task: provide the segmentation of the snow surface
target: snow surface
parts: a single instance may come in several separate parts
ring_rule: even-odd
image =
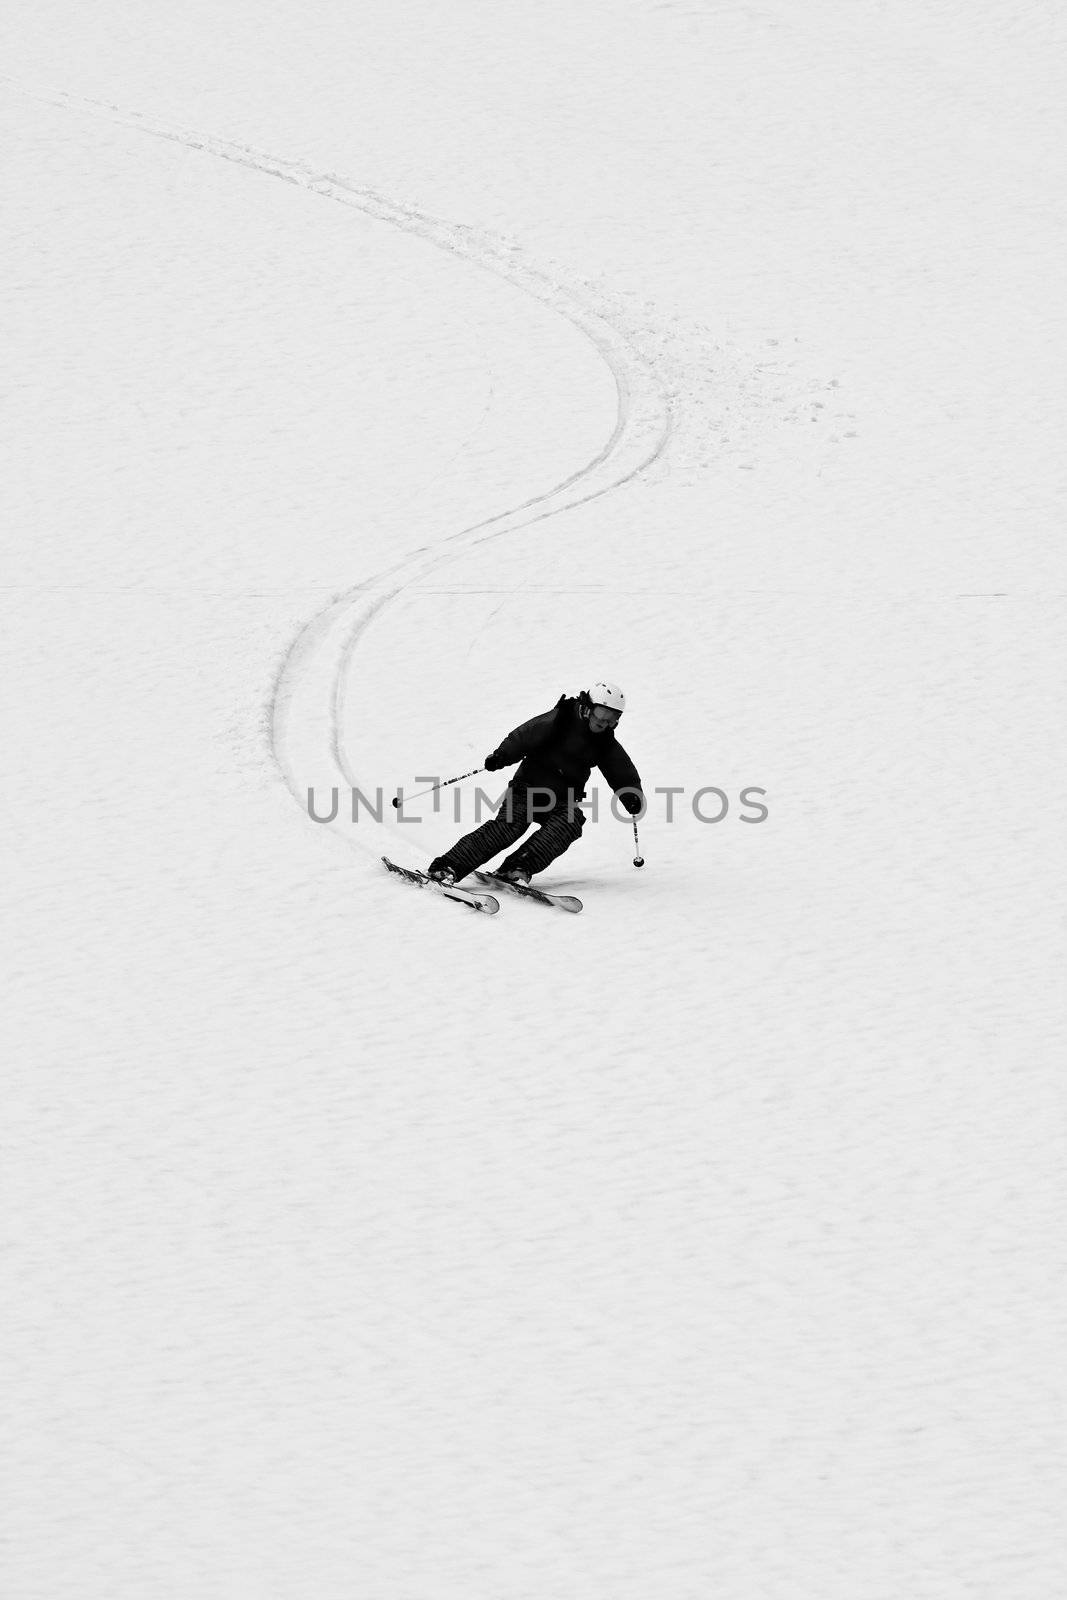
[[[4,1594],[14,1600],[933,1600],[1061,1600],[1065,1593],[1063,789],[1066,11],[999,0],[484,4],[75,6],[46,0],[3,20],[4,684]],[[573,919],[510,899],[489,919],[389,880],[377,857],[424,861],[460,831],[423,801],[415,824],[309,820],[307,786],[393,790],[474,767],[513,725],[601,675],[629,691],[622,736],[649,786],[684,788],[673,823],[654,794],[635,872],[631,829],[604,816],[545,879],[586,899]],[[732,800],[722,823],[697,821],[690,796],[716,785]],[[766,789],[767,821],[742,821],[744,787]]]

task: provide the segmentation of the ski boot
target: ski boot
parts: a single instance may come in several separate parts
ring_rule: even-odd
[[[520,865],[513,865],[509,867],[505,866],[498,870],[495,875],[504,881],[524,887],[529,885],[531,880],[531,874],[528,869]]]

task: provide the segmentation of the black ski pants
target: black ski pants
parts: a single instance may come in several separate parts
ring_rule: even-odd
[[[553,796],[550,791],[535,787],[509,786],[499,809],[494,817],[456,842],[448,851],[431,863],[431,868],[450,867],[458,879],[482,866],[503,850],[518,843],[534,823],[540,823],[536,832],[501,864],[503,868],[523,867],[532,874],[542,871],[580,837],[586,818],[577,805]]]

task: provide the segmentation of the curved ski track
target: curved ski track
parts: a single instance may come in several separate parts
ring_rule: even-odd
[[[538,494],[409,555],[347,591],[316,616],[296,635],[277,672],[269,704],[272,754],[295,800],[306,812],[308,772],[343,787],[360,786],[342,744],[346,684],[353,654],[376,616],[408,586],[480,544],[504,537],[621,488],[649,467],[665,449],[672,432],[672,405],[648,360],[638,352],[618,325],[586,295],[555,280],[548,272],[528,265],[510,243],[468,226],[446,221],[390,200],[346,178],[104,102],[86,99],[58,90],[33,89],[7,82],[40,102],[92,115],[289,182],[420,238],[500,278],[554,310],[591,342],[611,372],[618,397],[615,424],[603,446],[586,464]],[[362,845],[350,827],[343,836],[376,858],[381,853],[377,844]],[[340,828],[343,810],[329,827]]]

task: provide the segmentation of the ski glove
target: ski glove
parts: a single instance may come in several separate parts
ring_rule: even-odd
[[[638,815],[644,809],[644,798],[639,790],[631,788],[619,791],[618,797],[625,810],[632,816]]]
[[[485,758],[484,764],[484,770],[489,771],[495,771],[500,769],[506,764],[494,755],[496,754],[491,754]]]

